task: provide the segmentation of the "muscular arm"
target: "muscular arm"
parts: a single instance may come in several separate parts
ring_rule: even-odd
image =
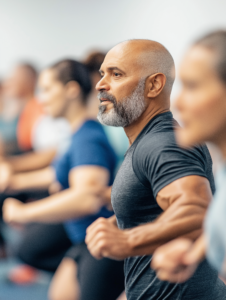
[[[188,237],[194,240],[199,236],[202,230],[202,225],[206,210],[211,199],[212,195],[209,183],[206,178],[198,176],[188,176],[176,180],[158,192],[156,199],[159,205],[164,211],[155,221],[129,230],[121,230],[110,224],[103,218],[96,221],[88,228],[86,241],[91,252],[95,257],[100,258],[106,256],[117,259],[122,259],[126,257],[139,255],[152,254],[157,247],[177,237],[183,236]]]
[[[194,240],[201,234],[203,221],[207,208],[212,197],[210,186],[208,181],[206,178],[198,176],[188,176],[177,180],[162,189],[157,195],[156,199],[159,205],[164,211],[154,222],[134,228],[130,230],[130,241],[133,254],[139,253],[139,255],[150,253],[153,253],[157,247],[175,238],[181,236],[188,237]]]
[[[91,214],[97,213],[102,205],[104,205],[102,199],[99,194],[104,188],[106,186],[109,179],[109,173],[105,168],[94,166],[81,166],[73,169],[70,173],[69,179],[70,183],[70,188],[42,200],[27,204],[23,204],[16,200],[10,198],[6,200],[3,208],[4,218],[6,222],[13,223],[42,222],[46,223],[61,222],[66,220]]]

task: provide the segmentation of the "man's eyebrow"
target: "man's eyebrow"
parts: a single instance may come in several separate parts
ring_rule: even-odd
[[[111,66],[113,67],[107,67],[107,69],[108,71],[117,70],[123,73],[125,72],[123,71],[117,67]],[[100,73],[104,73],[104,71],[100,69],[99,71]]]

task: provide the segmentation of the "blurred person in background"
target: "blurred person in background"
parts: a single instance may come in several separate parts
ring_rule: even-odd
[[[7,99],[7,102],[5,96],[6,85],[4,81],[0,83],[0,154],[1,158],[5,155],[15,154],[19,152],[17,140],[16,131],[18,121],[19,113],[20,111],[16,101],[9,101],[12,99]]]
[[[2,193],[5,189],[14,168],[16,172],[18,160],[14,160],[17,156],[13,157],[13,163],[7,154],[16,153],[19,151],[30,150],[30,145],[28,148],[29,139],[32,137],[28,135],[32,129],[30,125],[37,120],[41,113],[41,107],[34,98],[35,89],[37,77],[37,73],[34,67],[27,63],[21,63],[14,68],[9,78],[4,81],[3,98],[1,116],[1,134],[3,145],[3,152],[4,156],[2,156],[0,164],[0,188]],[[2,205],[5,198],[6,198],[5,194],[1,193],[0,198],[0,218],[2,211]],[[9,149],[7,141],[8,139],[13,141],[13,149]],[[0,227],[0,235],[2,235],[1,230],[1,224]],[[24,195],[20,198],[24,200]],[[25,164],[22,161],[22,166]],[[27,123],[24,122],[28,119]]]
[[[14,254],[27,264],[16,268],[9,274],[10,280],[17,283],[32,282],[36,279],[36,272],[33,267],[41,269],[55,272],[66,251],[70,248],[71,244],[67,237],[64,227],[60,224],[28,224],[23,232],[22,239],[18,246],[17,246]],[[48,184],[48,166],[47,171],[40,169],[36,172],[20,172],[12,175],[8,183],[8,190],[19,193],[33,189],[44,189],[45,185],[44,181],[47,180],[47,186]],[[95,88],[96,83],[101,79],[99,70],[105,56],[105,54],[101,52],[91,52],[85,60],[85,64],[90,74],[92,84],[92,88],[91,92],[88,96],[87,107],[88,114],[90,118],[96,119],[98,105],[97,92]],[[112,146],[117,154],[119,165],[128,146],[128,142],[122,128],[113,128],[113,130],[108,130],[109,127],[104,126],[105,131]],[[46,122],[42,122],[42,118],[41,120],[43,131],[48,130]],[[111,187],[104,194],[110,198]],[[51,185],[50,191],[54,190],[57,185]],[[32,242],[34,234],[36,237],[36,243]],[[40,186],[38,178],[42,178],[42,182]],[[44,131],[43,134],[39,134],[40,137],[45,136]],[[62,130],[58,130],[58,135],[60,135]],[[48,140],[52,139],[49,135]],[[61,134],[65,136],[64,132]],[[52,238],[48,239],[50,235]]]
[[[38,73],[33,65],[26,63],[21,63],[15,67],[9,80],[8,87],[8,96],[17,100],[20,104],[22,108],[18,122],[17,128],[17,132],[18,144],[22,152],[32,150],[32,146],[31,139],[32,134],[31,133],[34,125],[38,118],[43,114],[43,110],[36,97],[35,92]]]
[[[32,131],[37,121],[43,114],[42,108],[35,96],[35,92],[37,77],[37,72],[32,65],[26,63],[24,64],[20,64],[15,67],[11,75],[5,84],[5,94],[7,99],[13,99],[19,103],[18,116],[18,121],[16,125],[16,132],[18,144],[21,152],[32,150]],[[34,153],[30,154],[15,156],[7,156],[7,152],[6,155],[0,164],[0,169],[1,177],[0,181],[1,191],[4,191],[7,187],[8,181],[12,173],[24,171],[38,167],[38,162],[39,158],[43,160],[42,154],[40,157]],[[52,151],[47,154],[47,161],[43,162],[43,164],[50,163],[53,157]]]
[[[66,235],[64,228],[61,224],[28,224],[23,232],[22,239],[14,252],[14,254],[27,264],[16,268],[8,275],[11,281],[19,283],[27,282],[34,282],[36,275],[35,269],[29,266],[36,267],[36,268],[55,272],[66,251],[70,248],[71,244]],[[19,172],[12,175],[8,181],[7,189],[15,193],[22,193],[25,191],[30,190],[45,189],[45,179],[48,186],[48,166],[47,169],[47,173],[44,169],[40,169],[36,172]],[[101,52],[91,52],[87,57],[84,62],[90,74],[92,85],[92,90],[88,96],[87,105],[87,109],[89,117],[96,119],[98,105],[97,92],[95,88],[96,83],[101,79],[99,70],[105,56],[105,54]],[[122,128],[113,128],[113,130],[108,130],[109,127],[103,126],[106,132],[112,146],[117,154],[119,165],[128,146],[128,142]],[[37,124],[41,123],[43,125],[38,126],[38,133],[43,128],[43,134],[39,134],[40,138],[35,139],[39,141],[41,137],[46,137],[46,131],[48,131],[48,123],[42,121],[43,117]],[[110,198],[111,188],[109,187],[105,194]],[[64,132],[57,130],[57,134],[66,136]],[[51,185],[50,191],[54,191],[56,185]],[[37,243],[31,242],[35,234]],[[42,182],[40,186],[38,178],[42,178]],[[51,140],[52,136],[48,136],[47,140]],[[62,146],[63,143],[58,143]],[[50,235],[52,238],[48,239]]]
[[[194,243],[190,240],[186,239],[178,239],[162,246],[154,253],[152,264],[161,280],[168,280],[172,282],[183,282],[189,279],[194,273],[200,262],[204,259],[205,255],[213,267],[226,279],[226,240],[225,236],[226,218],[226,170],[225,166],[226,152],[226,137],[225,139],[226,128],[226,31],[216,31],[205,36],[196,41],[187,52],[180,66],[180,77],[182,84],[182,90],[176,102],[176,106],[178,110],[184,126],[177,133],[177,142],[183,147],[190,147],[198,143],[202,143],[207,141],[218,147],[221,152],[223,159],[223,163],[217,173],[216,178],[217,190],[210,205],[205,219],[203,235]]]
[[[123,263],[107,259],[100,262],[91,256],[84,242],[87,227],[100,216],[110,217],[113,213],[105,207],[110,201],[102,196],[107,186],[112,184],[116,163],[116,156],[106,137],[102,127],[97,121],[90,119],[87,107],[88,94],[91,90],[91,83],[88,71],[83,64],[72,60],[64,60],[43,71],[39,81],[42,103],[46,111],[54,118],[63,117],[67,119],[70,124],[72,132],[71,145],[63,156],[55,161],[53,165],[46,170],[45,176],[40,174],[35,176],[30,173],[30,181],[40,185],[50,185],[56,181],[58,187],[61,191],[47,198],[28,204],[24,204],[13,198],[7,199],[4,204],[4,220],[9,223],[24,224],[31,222],[45,223],[47,224],[63,222],[68,236],[74,246],[66,254],[53,278],[49,294],[51,300],[59,299],[102,300],[110,299],[115,300],[124,289]],[[36,244],[37,236],[33,235],[33,243],[30,239],[30,245]],[[48,236],[44,242],[48,242],[52,237]],[[29,247],[28,243],[22,247]]]
[[[14,176],[26,171],[35,170],[48,166],[52,161],[56,154],[64,152],[69,143],[71,132],[68,122],[62,119],[53,120],[44,114],[44,111],[35,94],[37,79],[38,74],[34,66],[28,63],[19,63],[13,70],[11,75],[4,81],[3,98],[3,107],[0,120],[0,131],[3,143],[3,155],[0,162],[0,218],[2,213],[2,206],[4,201],[7,197],[14,196],[24,202],[37,199],[48,195],[48,192],[44,186],[42,190],[39,186],[34,190],[29,190],[29,186],[24,189],[22,185],[23,180],[20,181],[20,189],[12,185],[14,181]],[[11,136],[15,137],[18,146],[19,152],[24,154],[10,156],[11,152],[18,152],[18,150],[8,151],[10,147],[6,147],[8,139],[12,140]],[[2,225],[0,225],[0,235],[2,236],[1,229]]]
[[[93,223],[87,230],[86,242],[91,253],[98,259],[108,257],[120,260],[125,258],[125,278],[126,294],[129,300],[142,299],[174,299],[221,300],[226,297],[226,288],[224,284],[218,277],[217,272],[210,267],[206,260],[201,265],[188,283],[176,284],[159,280],[154,270],[150,268],[151,254],[161,245],[179,236],[187,236],[194,240],[199,236],[202,230],[202,224],[207,208],[215,189],[212,171],[212,163],[210,155],[206,146],[200,146],[190,149],[182,149],[176,143],[174,129],[179,128],[170,111],[170,95],[174,80],[174,61],[167,49],[162,45],[156,42],[148,40],[130,40],[117,45],[108,52],[101,67],[102,78],[97,85],[100,103],[98,119],[105,124],[112,126],[120,126],[124,128],[130,143],[130,147],[126,153],[124,161],[115,178],[111,195],[113,208],[117,219],[114,223],[107,219],[101,218]]]
[[[36,69],[31,64],[25,63],[21,63],[15,67],[11,75],[5,84],[5,92],[6,98],[16,100],[20,107],[18,114],[19,114],[16,130],[18,144],[21,152],[27,152],[32,150],[36,150],[33,142],[34,140],[33,136],[37,127],[37,124],[43,116],[44,112],[42,106],[35,95],[36,84],[38,75]],[[4,160],[0,165],[0,169],[8,169],[8,173],[13,173],[27,171],[40,168],[49,165],[57,151],[51,147],[51,149],[46,149],[42,151],[29,152],[24,155],[14,156],[6,156]],[[1,181],[1,189],[4,189],[4,183],[2,178]],[[4,181],[7,188],[7,180]]]

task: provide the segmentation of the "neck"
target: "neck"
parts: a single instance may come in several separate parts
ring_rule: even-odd
[[[162,107],[155,108],[157,107],[148,107],[145,111],[140,117],[140,118],[130,125],[124,128],[124,130],[129,140],[129,144],[131,145],[136,139],[139,134],[143,129],[149,122],[152,119],[157,115],[165,112],[169,111],[169,108],[164,107],[160,108]]]
[[[79,101],[71,101],[67,108],[63,117],[66,118],[69,123],[72,130],[72,131],[76,131],[77,128],[86,120],[88,116],[86,107],[82,105],[79,104]]]

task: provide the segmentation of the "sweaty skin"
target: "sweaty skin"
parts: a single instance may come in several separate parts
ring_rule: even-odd
[[[101,218],[94,222],[87,230],[86,242],[92,255],[97,258],[108,257],[120,260],[132,256],[151,254],[161,245],[177,237],[184,236],[189,237],[194,240],[200,235],[203,221],[205,213],[212,196],[210,188],[209,182],[206,178],[199,176],[187,176],[174,181],[158,192],[156,200],[159,205],[164,211],[154,222],[150,223],[126,230],[120,230],[112,219],[105,219]],[[102,77],[96,87],[98,91],[103,91],[113,95],[119,101],[131,94],[134,88],[138,83],[141,78],[146,78],[146,82],[144,94],[147,107],[143,114],[133,123],[124,128],[126,134],[131,145],[148,122],[155,116],[161,113],[168,111],[170,107],[170,94],[174,78],[174,71],[170,71],[170,66],[173,67],[173,61],[171,56],[163,46],[156,42],[144,40],[134,40],[119,44],[109,51],[102,65],[100,70]],[[100,104],[106,106],[106,111],[112,109],[112,103],[105,101]],[[148,64],[149,60],[152,64]]]

